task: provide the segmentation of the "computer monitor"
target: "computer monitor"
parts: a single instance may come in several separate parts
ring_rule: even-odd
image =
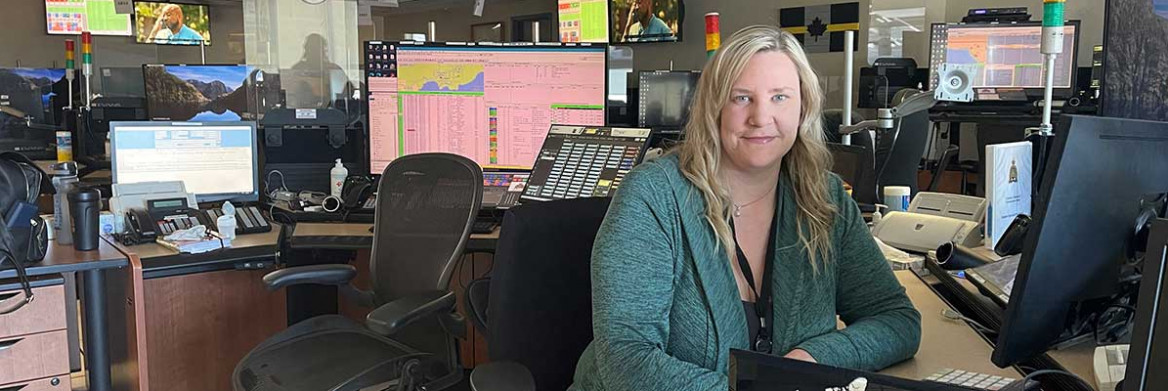
[[[1106,298],[1117,291],[1121,268],[1132,245],[1137,219],[1150,201],[1168,192],[1168,131],[1168,123],[1088,116],[1064,115],[1059,122],[1035,205],[1034,218],[1026,235],[1023,251],[992,359],[995,364],[1005,367],[1042,354],[1054,344],[1074,335],[1063,335],[1076,308],[1088,308],[1093,299]]]
[[[671,129],[680,129],[684,127],[690,112],[690,105],[693,99],[701,73],[697,71],[646,71],[639,74],[638,121],[638,126]]]
[[[65,130],[63,108],[69,103],[67,82],[64,69],[54,68],[0,68],[0,151],[16,151],[38,160],[56,159],[55,130]],[[72,93],[80,94],[80,86],[75,79]]]
[[[642,160],[652,131],[646,128],[596,127],[553,125],[546,137],[521,200],[544,201],[585,197],[605,197],[613,195],[629,171]]]
[[[252,100],[256,83],[253,79],[258,72],[253,67],[245,65],[158,65],[150,64],[143,66],[143,72],[148,113],[151,119],[166,121],[234,121],[255,119],[255,112]]]
[[[1165,366],[1168,361],[1168,329],[1168,273],[1168,220],[1159,219],[1152,222],[1142,271],[1143,275],[1134,320],[1134,325],[1125,375],[1122,388],[1117,388],[1117,391],[1154,391],[1168,383],[1168,372]]]
[[[1011,90],[1021,90],[1031,99],[1041,98],[1045,80],[1043,73],[1045,61],[1041,50],[1041,21],[995,24],[933,24],[931,32],[930,73],[930,90],[936,90],[942,64],[968,64],[977,65],[977,71],[972,78],[972,83],[979,99],[993,99],[1000,92]],[[1064,28],[1063,53],[1056,56],[1054,82],[1054,97],[1067,98],[1074,94],[1079,28],[1079,21],[1069,21]]]
[[[255,122],[135,122],[111,122],[112,171],[114,184],[181,180],[187,191],[196,195],[198,202],[234,201],[249,202],[258,200],[258,171]]]
[[[525,171],[488,171],[483,173],[484,182],[482,203],[481,206],[484,209],[508,209],[517,205],[521,196],[525,189],[531,172]]]
[[[395,157],[424,152],[450,152],[470,158],[485,168],[531,169],[551,123],[601,126],[605,123],[606,87],[606,46],[590,44],[542,44],[430,43],[370,41],[366,43],[365,57],[368,92],[368,116],[371,173],[380,173]]]
[[[101,86],[100,94],[104,97],[119,98],[145,98],[145,84],[142,67],[107,67],[101,69],[98,73],[100,78]]]

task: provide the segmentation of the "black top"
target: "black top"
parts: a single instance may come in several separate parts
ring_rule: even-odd
[[[760,318],[757,313],[755,306],[755,302],[742,301],[748,330],[748,341],[756,341],[760,330]]]

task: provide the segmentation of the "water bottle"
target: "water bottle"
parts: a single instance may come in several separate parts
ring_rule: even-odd
[[[101,208],[101,195],[96,189],[86,189],[72,192],[68,194],[70,215],[73,221],[71,226],[62,230],[72,229],[73,243],[75,249],[81,251],[88,251],[97,249],[99,245],[99,212]]]
[[[53,198],[54,204],[54,217],[52,226],[57,242],[63,245],[72,244],[73,240],[68,194],[75,190],[78,182],[76,162],[67,161],[51,165],[50,170],[53,176],[51,181],[56,193]]]

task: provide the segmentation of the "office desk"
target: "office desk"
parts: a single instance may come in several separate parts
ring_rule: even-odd
[[[60,245],[51,240],[44,260],[26,268],[26,272],[31,277],[59,274],[64,276],[66,284],[66,296],[67,302],[73,303],[77,295],[73,283],[75,273],[80,273],[83,280],[83,290],[81,297],[83,316],[82,327],[84,331],[85,359],[89,388],[93,391],[111,391],[109,337],[106,287],[105,270],[128,267],[129,263],[127,256],[105,241],[99,241],[98,249],[91,251],[77,251],[71,245]],[[0,270],[0,279],[9,279],[17,277],[14,269]],[[76,323],[76,314],[67,307],[66,317],[71,329]],[[70,351],[76,351],[77,335],[70,335]]]
[[[143,297],[146,326],[144,332],[149,359],[149,386],[156,390],[230,390],[232,373],[237,362],[255,346],[286,327],[285,292],[268,292],[262,283],[262,275],[271,270],[236,270],[236,266],[246,262],[264,262],[266,268],[273,268],[278,252],[279,225],[274,225],[272,232],[236,236],[231,247],[200,254],[182,254],[153,243],[125,247],[130,256],[140,259],[143,266]]]
[[[237,235],[229,248],[198,254],[181,254],[169,248],[153,243],[131,246],[127,249],[143,259],[144,277],[147,279],[235,269],[236,265],[245,262],[268,262],[263,268],[269,268],[274,265],[279,249],[278,243],[280,228],[279,224],[273,224],[273,229],[269,232],[244,235]]]
[[[992,347],[988,341],[961,320],[951,320],[941,315],[942,310],[950,307],[931,291],[928,285],[910,270],[895,271],[898,281],[905,287],[907,295],[921,314],[922,337],[919,351],[915,357],[886,369],[879,373],[903,378],[921,380],[945,368],[951,368],[1012,378],[1021,378],[1022,374],[1018,370],[1011,368],[1001,369],[990,362]]]

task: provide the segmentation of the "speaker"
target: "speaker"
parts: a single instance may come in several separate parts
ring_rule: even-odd
[[[934,98],[939,101],[972,102],[974,97],[974,92],[972,86],[972,76],[976,70],[976,65],[954,64],[945,63],[941,67],[939,81],[937,89],[934,93]]]

